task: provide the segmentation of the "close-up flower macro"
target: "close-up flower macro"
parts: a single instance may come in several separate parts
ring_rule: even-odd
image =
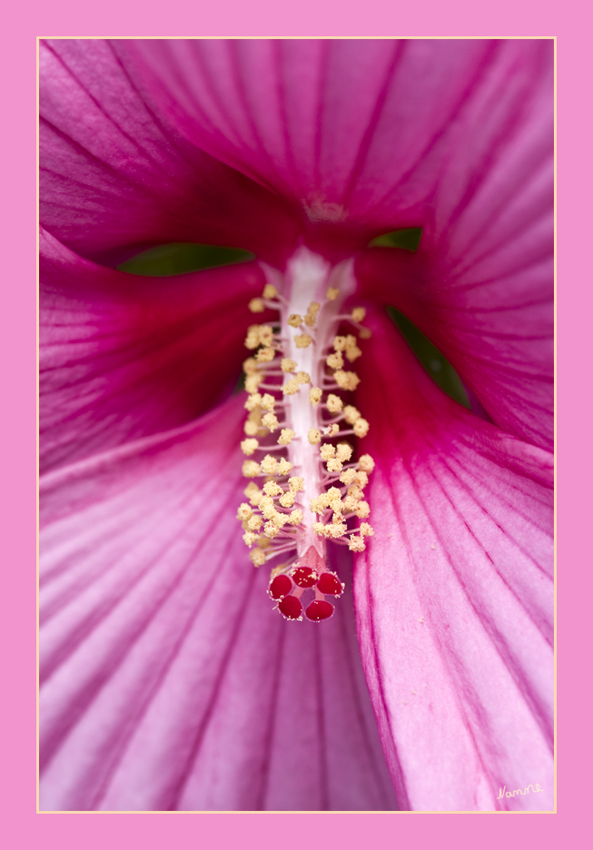
[[[239,39],[53,39],[39,44],[39,551],[39,791],[41,811],[405,811],[440,812],[552,811],[554,799],[554,39]]]

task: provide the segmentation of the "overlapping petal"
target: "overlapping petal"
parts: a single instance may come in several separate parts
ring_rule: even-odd
[[[240,376],[245,328],[253,318],[247,307],[249,297],[261,293],[265,276],[256,262],[163,279],[139,277],[102,267],[79,257],[44,232],[41,237],[40,392],[40,462],[42,472],[122,443],[182,424],[199,415],[230,392]]]
[[[244,484],[238,477],[241,404],[233,400],[194,423],[87,460],[42,478],[42,542],[44,554],[40,598],[41,634],[41,804],[43,809],[230,810],[273,809],[392,809],[393,794],[378,742],[355,643],[352,617],[344,608],[324,630],[313,624],[289,629],[266,596],[267,571],[255,572],[247,563],[240,535],[228,535]]]
[[[297,234],[287,205],[277,196],[187,142],[151,111],[117,54],[114,44],[103,41],[57,40],[40,44],[40,222],[50,233],[82,255],[92,259],[117,263],[142,247],[169,242],[212,243],[244,248],[271,262],[282,263]]]
[[[355,565],[355,598],[363,662],[400,806],[417,810],[548,809],[553,806],[553,542],[551,536],[553,474],[551,456],[477,418],[446,397],[422,372],[396,331],[375,318],[375,334],[369,348],[377,354],[372,367],[362,368],[361,403],[374,424],[365,445],[379,462],[369,485],[377,533]],[[501,788],[512,790],[538,784],[544,791],[497,800]]]

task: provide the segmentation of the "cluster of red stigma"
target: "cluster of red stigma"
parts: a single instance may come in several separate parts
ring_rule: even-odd
[[[278,609],[287,620],[302,620],[303,609],[302,596],[306,590],[314,590],[315,597],[306,608],[304,612],[306,619],[315,622],[328,619],[334,613],[334,606],[325,599],[326,595],[339,599],[345,588],[336,574],[328,571],[319,572],[309,566],[299,566],[286,573],[277,574],[271,581],[268,590],[270,597],[278,602]]]

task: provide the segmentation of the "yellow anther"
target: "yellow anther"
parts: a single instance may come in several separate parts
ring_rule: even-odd
[[[257,568],[265,563],[266,557],[264,553],[260,549],[256,549],[252,552],[251,552],[249,557]]]
[[[346,443],[341,443],[337,446],[336,453],[336,457],[343,462],[347,462],[351,459],[353,451],[352,447]]]
[[[260,313],[264,311],[265,307],[263,300],[260,298],[253,298],[249,303],[249,310],[254,313]]]
[[[366,316],[366,312],[365,308],[359,307],[353,309],[351,314],[354,321],[358,322],[362,322]]]
[[[311,336],[307,334],[303,334],[295,336],[294,340],[297,348],[307,348],[311,344],[312,340]]]
[[[274,412],[275,403],[275,399],[270,393],[265,393],[260,402],[261,407],[266,410],[270,412]]]
[[[343,500],[343,504],[345,511],[349,512],[353,511],[356,506],[358,501],[355,497],[351,495],[347,495]]]
[[[259,507],[265,519],[270,520],[272,519],[276,512],[273,500],[269,495],[263,495],[260,501]]]
[[[348,496],[352,496],[354,498],[358,501],[364,497],[363,490],[359,486],[355,484],[348,487],[347,494]]]
[[[344,418],[348,424],[353,425],[361,416],[360,412],[352,405],[347,405],[344,409]]]
[[[311,302],[309,305],[308,309],[308,313],[312,315],[317,315],[319,312],[320,308],[320,304],[317,302]]]
[[[279,424],[276,415],[273,413],[266,413],[262,418],[262,423],[269,431],[273,433],[279,426]]]
[[[366,548],[365,544],[362,538],[351,534],[348,547],[351,551],[358,552],[363,552]]]
[[[336,336],[333,341],[333,346],[335,351],[338,352],[344,351],[347,345],[347,338],[344,336]]]
[[[266,284],[263,291],[262,297],[267,300],[273,299],[278,293],[277,288],[271,284]]]
[[[372,457],[368,454],[364,454],[359,458],[358,462],[360,470],[367,472],[372,472],[375,466],[375,463]]]
[[[333,445],[329,444],[324,444],[320,449],[320,455],[322,460],[326,461],[336,456],[336,449]]]
[[[332,413],[337,413],[341,411],[343,407],[343,402],[341,398],[334,394],[329,394],[327,398],[326,405],[328,409]]]
[[[249,411],[254,411],[257,407],[261,405],[262,398],[260,394],[256,392],[251,395],[246,401],[244,405],[245,409]]]
[[[248,521],[246,520],[244,520],[241,524],[244,531],[248,531],[250,530],[249,528]]]
[[[286,446],[290,444],[292,440],[295,436],[295,432],[291,429],[282,429],[280,437],[278,439],[278,444]]]
[[[361,339],[367,339],[371,338],[372,334],[371,330],[368,328],[361,328],[359,332],[359,335]]]
[[[257,541],[257,535],[251,531],[246,531],[243,535],[243,540],[249,548]]]
[[[334,512],[332,516],[332,523],[335,524],[339,524],[343,523],[344,519],[342,513],[340,512]]]
[[[265,483],[263,487],[263,491],[267,496],[271,497],[279,495],[284,491],[275,481],[271,480]]]
[[[347,346],[345,350],[345,356],[350,362],[354,362],[356,359],[362,355],[362,351],[360,349],[356,344],[351,346]]]
[[[299,371],[295,378],[299,384],[303,385],[311,382],[310,376],[307,372],[303,371]]]
[[[247,524],[249,530],[253,531],[257,531],[261,527],[262,523],[262,517],[255,515],[248,520]]]
[[[249,478],[253,478],[259,476],[260,472],[260,465],[256,462],[247,460],[243,462],[242,468],[242,472],[243,476]]]
[[[329,287],[326,292],[326,298],[331,301],[335,300],[338,297],[339,293],[339,289],[337,288]]]
[[[321,388],[317,387],[312,387],[309,392],[309,400],[312,405],[316,406],[320,401],[322,396],[322,392]]]
[[[369,503],[365,501],[359,502],[354,511],[357,516],[362,519],[367,519],[370,515],[370,507]]]
[[[321,439],[321,434],[319,430],[313,428],[308,431],[307,438],[309,443],[313,445],[320,443]]]
[[[340,369],[344,366],[344,361],[341,352],[337,351],[327,357],[326,362],[329,367],[333,369]]]
[[[332,487],[328,489],[326,494],[328,498],[328,503],[332,508],[337,509],[336,505],[337,506],[341,505],[341,494],[340,490],[336,487]]]
[[[271,545],[270,541],[266,536],[262,535],[258,538],[257,545],[260,549],[264,550],[268,549]]]
[[[274,359],[275,355],[275,349],[271,347],[262,348],[257,352],[256,359],[258,363],[265,363],[270,362]]]
[[[257,372],[257,360],[252,357],[248,357],[243,363],[243,369],[246,374],[252,374]]]
[[[304,477],[297,476],[289,478],[288,483],[290,490],[295,493],[304,490]]]
[[[355,390],[360,382],[359,378],[355,373],[339,369],[334,374],[334,378],[338,384],[339,387],[345,390],[351,391]]]
[[[244,454],[249,456],[254,454],[255,450],[258,448],[259,444],[257,439],[249,438],[242,441],[240,445],[242,450]]]
[[[270,581],[278,575],[284,572],[286,567],[286,564],[280,564],[272,569],[270,573]]]
[[[311,499],[310,502],[310,508],[311,512],[319,514],[323,513],[325,508],[329,507],[329,499],[326,493],[323,493],[318,496]]]
[[[342,472],[339,479],[342,483],[348,486],[354,483],[357,477],[357,472],[353,469],[347,469]]]
[[[247,332],[247,336],[245,340],[245,346],[249,349],[254,349],[258,347],[260,343],[260,325],[253,325],[248,328]]]
[[[275,474],[277,469],[278,463],[276,459],[272,455],[268,454],[264,458],[261,462],[260,466],[262,474],[271,475]]]
[[[296,378],[292,378],[282,387],[282,391],[284,395],[292,395],[296,394],[299,390],[301,385]]]
[[[295,501],[296,495],[295,493],[289,490],[282,495],[279,500],[280,505],[285,508],[291,508]]]
[[[289,358],[283,358],[281,361],[281,370],[286,373],[294,372],[297,368],[297,363],[293,360]]]
[[[325,527],[323,523],[319,522],[315,522],[314,524],[313,522],[313,531],[319,536],[324,536]]]
[[[302,324],[303,320],[300,315],[295,313],[290,315],[287,320],[288,325],[292,327],[297,328]]]
[[[328,471],[336,473],[337,472],[341,472],[343,468],[342,462],[336,458],[328,459],[326,466]]]
[[[333,523],[327,524],[324,528],[324,535],[331,539],[336,539],[342,536],[347,532],[347,528],[346,524],[342,523]]]
[[[278,527],[274,525],[274,523],[270,521],[265,524],[263,529],[265,535],[268,539],[272,539],[278,535],[279,531]]]
[[[242,521],[248,520],[253,514],[253,512],[249,505],[245,503],[241,503],[238,509],[237,518]]]
[[[325,432],[325,436],[329,437],[330,438],[336,436],[339,432],[339,425],[336,423],[334,423],[330,426],[329,426]]]
[[[293,469],[293,464],[288,461],[282,458],[278,463],[278,475],[286,475]]]
[[[257,393],[258,388],[263,379],[263,375],[254,373],[247,376],[245,382],[245,389],[249,394],[253,394]]]
[[[260,428],[259,424],[249,418],[244,424],[244,431],[247,436],[253,437],[257,435]]]
[[[357,481],[361,488],[367,487],[368,482],[368,474],[364,471],[360,469],[357,473]]]
[[[307,313],[304,318],[304,322],[307,326],[313,328],[315,325],[317,316],[312,314],[308,313]]]
[[[272,521],[277,528],[282,528],[288,521],[288,517],[284,514],[277,511],[272,519]]]
[[[260,490],[254,482],[250,482],[247,486],[244,491],[244,495],[248,498],[252,506],[258,506],[262,495]]]
[[[355,435],[360,438],[365,437],[368,433],[369,429],[369,425],[368,421],[361,417],[354,423],[353,428]]]
[[[374,536],[374,531],[372,527],[369,523],[363,522],[360,526],[359,530],[361,537],[368,536]]]
[[[272,345],[273,337],[273,330],[271,326],[265,325],[259,325],[259,334],[260,344],[266,346]]]
[[[288,523],[292,525],[297,526],[301,524],[303,520],[303,514],[301,510],[297,509],[290,512],[288,519]]]

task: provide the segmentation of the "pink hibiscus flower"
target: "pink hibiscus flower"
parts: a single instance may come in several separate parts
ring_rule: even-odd
[[[43,810],[546,810],[553,806],[553,549],[552,545],[553,339],[553,74],[551,41],[231,41],[51,42],[41,47],[41,395],[40,780]],[[247,482],[241,475],[245,396],[233,394],[244,358],[245,329],[255,321],[247,306],[274,278],[288,314],[304,290],[303,257],[319,270],[320,299],[337,276],[365,311],[372,338],[362,340],[354,400],[371,427],[358,452],[369,452],[375,463],[366,491],[375,532],[352,555],[328,541],[328,565],[348,587],[327,623],[285,623],[268,596],[269,568],[253,569],[235,517]],[[114,267],[143,249],[172,242],[235,246],[254,253],[253,261],[165,278],[133,276]],[[389,304],[409,318],[453,363],[475,403],[473,413],[442,393],[420,366],[385,309]],[[423,228],[418,252],[368,246],[373,238],[404,228]]]

